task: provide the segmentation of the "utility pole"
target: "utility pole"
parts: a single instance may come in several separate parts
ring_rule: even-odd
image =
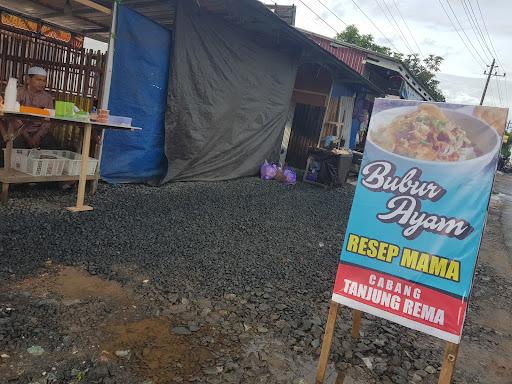
[[[494,57],[492,63],[490,66],[489,72],[485,71],[484,72],[485,75],[487,75],[487,79],[485,84],[480,103],[482,106],[486,95],[491,76],[496,76],[505,77],[506,73],[502,74],[504,75],[499,75],[496,70],[495,72],[494,69],[499,67],[495,65],[495,60]]]

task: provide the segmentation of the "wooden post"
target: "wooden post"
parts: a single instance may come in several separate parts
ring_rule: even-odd
[[[325,374],[328,362],[332,341],[337,314],[339,306],[338,302],[331,301],[325,330],[319,362],[317,371],[316,380],[316,384],[322,384],[324,381]]]
[[[6,202],[7,204],[8,199],[9,183],[5,182],[3,182],[2,185],[1,198],[1,202],[5,204]]]
[[[352,333],[352,338],[354,339],[358,339],[360,335],[361,314],[361,313],[362,312],[354,308],[353,313]]]
[[[4,155],[4,168],[6,176],[11,174],[11,163],[13,147],[14,140],[16,136],[13,128],[10,123],[9,125],[7,137],[6,148]],[[9,183],[3,181],[2,185],[1,198],[2,203],[7,203],[8,199]]]
[[[438,384],[450,384],[452,378],[455,365],[458,353],[459,345],[460,344],[456,344],[448,342],[445,349],[442,366],[439,379]]]
[[[93,208],[84,204],[84,201],[86,185],[88,163],[91,134],[92,128],[91,124],[85,124],[84,130],[84,134],[82,146],[81,171],[80,171],[78,191],[77,202],[76,206],[66,208],[70,211],[75,212],[89,211],[94,209]]]

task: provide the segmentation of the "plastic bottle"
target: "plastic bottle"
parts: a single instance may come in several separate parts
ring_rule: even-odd
[[[11,77],[8,82],[5,92],[4,105],[4,109],[10,111],[15,111],[16,107],[17,97],[17,79]]]
[[[91,121],[96,121],[97,119],[97,108],[94,106],[93,106],[91,111],[89,117]]]

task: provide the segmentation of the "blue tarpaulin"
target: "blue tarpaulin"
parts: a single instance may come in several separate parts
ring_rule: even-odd
[[[118,9],[115,38],[115,49],[109,101],[110,114],[133,117],[132,125],[143,129],[142,131],[126,132],[109,130],[105,134],[102,156],[101,169],[101,177],[109,183],[149,182],[159,179],[165,170],[164,137],[164,120],[167,103],[167,91],[172,38],[170,31],[124,6],[120,5]]]

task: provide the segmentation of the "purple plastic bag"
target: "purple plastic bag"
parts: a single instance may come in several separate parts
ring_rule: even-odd
[[[270,164],[266,161],[261,165],[260,170],[260,175],[262,180],[271,180],[276,176],[277,172],[277,166],[274,164]]]
[[[293,186],[296,182],[296,178],[297,178],[296,172],[292,169],[290,168],[286,168],[283,173],[284,176],[287,184],[292,184]]]

